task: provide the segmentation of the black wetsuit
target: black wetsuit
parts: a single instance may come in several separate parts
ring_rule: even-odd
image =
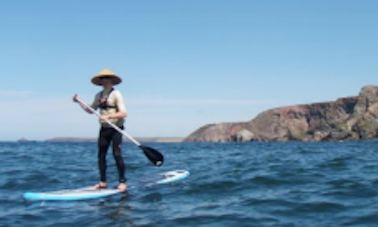
[[[125,173],[125,167],[121,151],[122,138],[122,134],[117,131],[113,128],[101,127],[99,136],[98,141],[98,161],[100,173],[100,179],[102,182],[106,182],[106,156],[108,148],[112,144],[113,155],[117,166],[119,177],[119,182],[122,183],[126,182]],[[119,127],[122,129],[124,127]]]
[[[106,127],[102,126],[100,130],[98,141],[98,162],[100,174],[100,179],[102,182],[106,182],[106,156],[108,148],[112,143],[113,156],[115,160],[117,166],[119,177],[119,182],[122,183],[126,182],[125,173],[125,166],[121,152],[122,134],[113,128],[111,127]],[[101,96],[99,108],[102,109],[114,108],[117,109],[117,106],[111,106],[107,104],[108,97],[103,96],[102,92]],[[110,94],[114,89],[112,88],[108,96],[110,96]],[[125,127],[121,126],[119,127],[122,129]]]

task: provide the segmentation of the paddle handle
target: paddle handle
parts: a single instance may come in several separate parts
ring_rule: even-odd
[[[124,131],[107,119],[104,119],[106,123],[113,127],[116,130],[125,136],[131,141],[138,146],[141,146],[141,144],[131,136],[127,133]],[[83,101],[78,97],[76,97],[76,99],[77,101],[88,109],[98,117],[100,118],[102,116],[99,113],[90,106]]]

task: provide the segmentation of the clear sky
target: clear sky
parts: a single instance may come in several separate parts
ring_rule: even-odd
[[[23,136],[32,139],[43,139],[60,136],[96,137],[99,129],[95,117],[85,114],[71,100],[72,94],[77,93],[90,103],[99,88],[90,84],[90,78],[103,68],[110,68],[123,77],[124,83],[117,87],[125,96],[129,113],[127,129],[133,136],[185,136],[206,123],[250,120],[260,112],[270,108],[286,105],[332,100],[344,96],[357,95],[362,86],[370,84],[378,85],[378,1],[320,0],[315,1],[299,0],[167,0],[109,1],[81,0],[49,1],[5,0],[0,2],[0,59],[1,65],[0,102],[2,109],[0,116],[0,140],[16,140]]]

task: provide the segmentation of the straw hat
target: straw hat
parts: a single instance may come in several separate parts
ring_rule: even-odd
[[[116,85],[121,83],[122,81],[122,79],[113,72],[111,70],[107,69],[102,69],[97,75],[92,78],[91,82],[96,85],[100,86],[102,85],[101,80],[101,79],[106,78],[110,78],[112,81],[113,85]]]

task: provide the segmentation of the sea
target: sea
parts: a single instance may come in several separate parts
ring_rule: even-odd
[[[165,164],[160,167],[153,166],[136,146],[126,143],[122,146],[129,188],[127,193],[115,195],[108,198],[73,202],[25,201],[21,195],[25,192],[38,192],[77,188],[93,185],[98,182],[97,147],[95,143],[62,143],[32,142],[28,143],[6,142],[0,143],[0,226],[165,226],[169,227],[184,226],[360,226],[378,226],[378,142],[374,141],[358,142],[261,142],[239,143],[152,143],[148,145],[162,152],[165,157]],[[167,171],[180,169],[189,170],[191,175],[184,180],[164,185],[152,184],[158,175]],[[111,187],[117,185],[117,171],[110,149],[107,156],[108,164],[108,181]]]

